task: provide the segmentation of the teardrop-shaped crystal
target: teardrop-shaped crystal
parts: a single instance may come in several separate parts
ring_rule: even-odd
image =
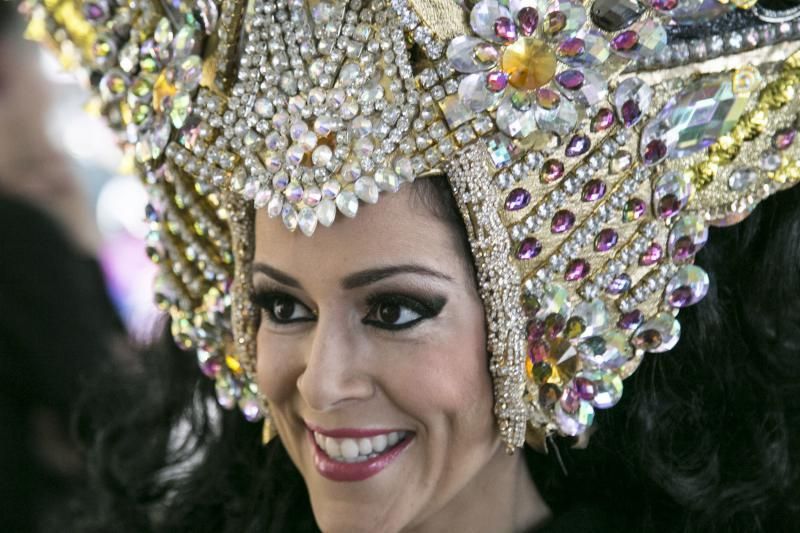
[[[318,219],[313,208],[305,207],[300,210],[298,217],[298,226],[303,233],[307,236],[311,236],[314,232],[316,228]]]
[[[702,218],[696,214],[692,213],[686,213],[679,218],[674,224],[671,230],[668,241],[668,247],[669,253],[674,263],[683,263],[689,260],[704,246],[708,239],[708,227]]]
[[[574,308],[571,317],[579,317],[582,321],[584,328],[581,337],[588,337],[600,334],[607,329],[608,323],[608,315],[606,307],[603,301],[599,299],[588,301],[583,301]]]
[[[293,231],[297,228],[298,220],[297,212],[293,206],[288,203],[284,203],[281,214],[283,223],[285,227],[291,231]]]
[[[461,102],[469,109],[474,112],[481,112],[491,107],[498,101],[503,92],[493,92],[486,86],[486,73],[475,73],[467,76],[461,81],[458,91]]]
[[[178,60],[193,54],[197,45],[196,32],[195,28],[186,24],[178,31],[172,44],[173,54],[173,60]]]
[[[191,55],[179,63],[176,69],[175,79],[175,83],[178,88],[183,91],[189,93],[195,90],[199,85],[202,75],[202,61],[200,57],[196,55]]]
[[[168,18],[164,17],[157,22],[153,37],[156,44],[164,46],[164,45],[168,45],[172,42],[173,38],[172,26]]]
[[[358,208],[358,197],[352,191],[341,191],[336,198],[336,207],[346,216],[352,218],[357,214]]]
[[[664,143],[670,156],[681,158],[708,147],[720,137],[730,132],[741,117],[753,92],[742,91],[737,94],[733,90],[733,77],[729,72],[723,74],[704,76],[687,84],[686,88],[668,101],[655,118],[647,124],[642,133],[642,147],[647,146],[651,141],[660,140]]]
[[[267,204],[267,213],[270,218],[274,218],[281,215],[283,207],[284,199],[282,195],[278,194],[274,194]]]
[[[334,221],[336,214],[336,205],[334,201],[326,198],[320,201],[316,208],[316,215],[319,223],[329,228]]]
[[[470,13],[470,24],[474,32],[481,37],[487,40],[495,42],[502,42],[495,32],[495,21],[501,17],[511,18],[510,11],[497,0],[481,0],[472,9]]]
[[[681,328],[679,323],[670,312],[661,312],[651,319],[642,324],[636,331],[631,341],[635,347],[639,348],[652,353],[660,353],[665,352],[673,348],[677,343],[680,337]]]
[[[681,267],[667,285],[665,292],[665,301],[673,307],[680,308],[693,305],[702,299],[707,293],[709,286],[709,278],[706,272],[701,268],[694,265],[686,265]]]
[[[354,189],[357,196],[366,203],[372,204],[377,203],[379,196],[379,189],[374,179],[368,176],[364,176],[355,182]]]
[[[510,90],[500,103],[497,109],[496,116],[496,122],[499,129],[511,137],[520,138],[526,137],[535,131],[536,127],[536,121],[533,107],[529,105],[521,110],[516,107],[514,95]]]
[[[399,189],[401,181],[395,172],[387,168],[380,168],[375,173],[374,178],[375,182],[380,190],[390,192],[397,192]]]
[[[454,69],[463,73],[473,73],[487,70],[497,63],[499,56],[499,52],[495,46],[482,39],[471,36],[458,36],[451,40],[446,52],[447,57]]]
[[[653,192],[653,211],[660,217],[666,219],[670,218],[682,210],[687,204],[692,193],[693,189],[691,179],[687,173],[680,171],[670,171],[657,179],[654,185]]]

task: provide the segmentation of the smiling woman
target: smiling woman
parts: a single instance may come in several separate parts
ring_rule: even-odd
[[[83,10],[53,8],[64,1],[29,2],[33,33],[88,56],[104,111],[134,152],[151,192],[149,254],[162,267],[157,297],[171,316],[171,333],[181,347],[196,354],[209,385],[173,354],[145,362],[145,394],[111,380],[113,398],[96,401],[113,417],[92,421],[98,483],[88,512],[88,529],[146,531],[503,532],[780,532],[799,517],[800,301],[800,176],[800,28],[795,7],[739,1],[411,0],[160,2],[83,4]]]

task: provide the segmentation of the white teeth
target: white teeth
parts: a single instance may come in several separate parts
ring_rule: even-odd
[[[368,438],[354,439],[350,438],[338,439],[327,437],[317,432],[313,432],[314,439],[318,446],[324,450],[329,457],[348,463],[361,462],[372,458],[385,451],[386,449],[394,446],[406,436],[406,432],[393,432]]]

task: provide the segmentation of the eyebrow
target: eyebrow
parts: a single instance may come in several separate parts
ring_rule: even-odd
[[[452,277],[440,272],[420,265],[405,264],[365,270],[351,274],[342,279],[340,284],[343,289],[351,290],[369,285],[396,275],[407,274],[414,274],[432,277],[452,282]],[[259,272],[286,286],[301,289],[302,285],[298,280],[288,274],[266,264],[262,263],[254,263],[253,268],[255,272]]]

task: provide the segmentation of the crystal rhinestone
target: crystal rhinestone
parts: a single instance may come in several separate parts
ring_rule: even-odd
[[[379,189],[383,191],[394,192],[398,191],[401,183],[399,176],[391,170],[386,168],[382,168],[375,172],[374,179]]]
[[[345,190],[340,192],[336,198],[336,205],[340,212],[346,216],[351,218],[355,216],[358,210],[358,197],[353,192]]]
[[[593,108],[605,102],[608,95],[608,85],[605,78],[593,69],[585,68],[583,70],[584,80],[582,86],[578,89],[574,91],[563,91],[568,97],[572,98],[582,105],[587,108]]]
[[[451,130],[456,129],[470,120],[475,116],[473,112],[464,105],[458,95],[454,94],[446,97],[438,103],[448,125]]]
[[[297,211],[289,203],[284,203],[281,214],[284,225],[290,231],[294,231],[297,229],[298,221]]]
[[[619,31],[627,27],[639,18],[644,11],[644,7],[636,0],[598,0],[593,3],[590,13],[592,20],[597,26],[606,31],[613,32]]]
[[[565,150],[565,155],[568,157],[577,157],[587,153],[590,148],[591,144],[590,140],[588,136],[579,134],[580,135],[574,135],[569,141]]]
[[[625,205],[623,209],[623,214],[622,216],[623,222],[630,222],[639,219],[646,212],[647,206],[646,202],[639,198],[631,198]]]
[[[603,35],[595,31],[580,32],[577,36],[564,41],[559,45],[558,52],[562,51],[562,44],[567,47],[563,54],[559,52],[559,58],[565,63],[572,66],[596,67],[605,63],[611,55],[611,50],[607,41]],[[580,41],[580,53],[573,54],[578,48],[578,44],[565,44],[575,40]]]
[[[293,166],[299,166],[305,156],[305,151],[302,146],[298,144],[294,144],[290,146],[286,153],[285,160],[288,165]]]
[[[608,108],[601,108],[592,120],[591,125],[591,131],[596,133],[605,131],[614,125],[615,117],[613,111]]]
[[[497,109],[495,120],[499,129],[512,137],[518,138],[522,138],[526,137],[535,131],[536,125],[534,110],[531,108],[521,110],[516,107],[512,95],[508,94],[503,99]]]
[[[539,15],[537,10],[533,7],[528,6],[521,8],[517,14],[517,19],[519,23],[519,28],[523,36],[531,36],[537,28],[539,20]]]
[[[732,74],[720,74],[712,76],[705,76],[689,83],[683,91],[670,99],[654,119],[647,124],[642,133],[642,146],[647,146],[657,140],[661,140],[671,157],[684,157],[708,147],[720,137],[731,131],[743,113],[749,100],[750,93],[735,94],[732,88]]]
[[[638,34],[637,45],[629,49],[621,49],[617,52],[624,57],[643,59],[655,57],[664,52],[667,46],[668,36],[665,28],[659,21],[653,19],[635,24],[634,29]]]
[[[686,173],[678,171],[671,171],[659,177],[654,184],[653,193],[653,210],[659,218],[668,219],[676,214],[687,205],[693,189],[690,177]]]
[[[458,92],[461,102],[472,112],[480,112],[485,110],[494,105],[498,100],[502,93],[492,91],[486,84],[486,75],[483,73],[475,73],[467,76],[462,80],[459,86]]]
[[[587,19],[585,9],[581,3],[570,0],[554,0],[547,8],[548,14],[553,13],[562,13],[565,17],[565,25],[561,31],[565,33],[574,33],[582,28]]]
[[[589,428],[592,424],[594,417],[594,409],[590,403],[585,401],[581,401],[575,412],[567,412],[562,406],[561,402],[555,403],[555,414],[556,422],[561,433],[568,436],[578,436]]]
[[[357,180],[354,185],[354,191],[359,198],[366,203],[373,204],[377,203],[379,196],[379,189],[374,179],[368,176],[364,176]]]
[[[563,87],[569,90],[575,90],[580,88],[583,84],[585,79],[583,73],[576,69],[570,69],[563,71],[556,76],[556,81]]]
[[[303,195],[303,201],[307,206],[312,207],[317,206],[322,199],[322,194],[321,190],[317,187],[312,186],[306,189]]]
[[[650,166],[658,163],[666,157],[668,149],[664,141],[660,139],[655,139],[642,146],[642,158],[646,165]]]
[[[731,174],[728,181],[728,187],[734,191],[740,191],[746,189],[758,180],[758,173],[753,167],[747,167],[734,170]]]
[[[523,240],[516,253],[517,259],[524,260],[532,259],[540,254],[542,247],[541,242],[532,237],[530,237]]]
[[[589,274],[590,266],[586,260],[582,259],[574,259],[568,265],[564,277],[565,281],[576,281],[585,278]]]
[[[708,229],[702,218],[695,214],[687,213],[682,216],[676,221],[671,230],[668,241],[668,248],[670,255],[675,263],[683,263],[688,261],[704,246],[708,239]]]
[[[510,192],[505,201],[505,209],[509,211],[516,211],[525,208],[530,203],[531,195],[526,189],[520,188],[515,188]]]
[[[628,336],[616,331],[612,331],[605,332],[602,336],[590,337],[583,343],[579,351],[581,358],[592,366],[610,369],[618,368],[628,361],[633,355]]]
[[[486,147],[491,158],[495,168],[503,168],[509,165],[516,150],[510,140],[502,134],[498,134],[491,137],[486,140]]]
[[[565,232],[571,229],[575,222],[575,216],[571,211],[562,209],[556,212],[553,217],[551,224],[551,232],[556,234]]]
[[[574,383],[575,389],[578,393],[579,397],[583,400],[587,401],[591,401],[594,397],[595,393],[595,388],[594,383],[590,380],[580,375],[575,377],[573,381]]]
[[[615,295],[621,294],[627,291],[630,287],[632,282],[628,274],[623,273],[613,279],[606,288],[606,292],[610,294]]]
[[[561,32],[566,28],[567,22],[567,18],[565,14],[559,11],[547,13],[543,26],[543,32],[549,36],[553,36]]]
[[[488,69],[495,65],[499,59],[499,52],[494,46],[478,38],[470,36],[458,36],[451,40],[446,51],[446,55],[452,66],[458,71],[464,73],[473,73],[483,71]]]
[[[783,160],[780,154],[776,151],[771,150],[767,150],[762,154],[761,159],[761,164],[764,169],[771,172],[779,169],[783,165]]]
[[[536,317],[546,317],[555,314],[565,317],[570,314],[569,294],[565,288],[557,284],[549,284],[545,286],[540,302],[541,306],[537,313]]]
[[[777,131],[774,135],[772,141],[773,147],[778,150],[786,150],[792,145],[795,139],[797,131],[793,128],[784,128]]]
[[[508,43],[514,42],[517,38],[517,27],[511,19],[507,17],[501,17],[496,19],[494,25],[495,35],[502,41]]]
[[[321,225],[328,227],[334,222],[336,213],[336,203],[332,200],[327,198],[322,200],[321,200],[316,209],[316,215],[319,222]]]
[[[715,0],[656,0],[656,1],[664,2],[666,6],[673,5],[672,9],[666,10],[668,15],[672,18],[675,23],[682,25],[697,25],[717,18],[736,8],[733,2],[723,4]]]
[[[548,46],[543,42],[537,39],[529,37],[523,37],[504,49],[501,61],[501,67],[508,75],[511,86],[521,90],[532,90],[543,86],[553,79],[556,69],[556,58]]]
[[[321,145],[316,147],[312,153],[312,161],[315,166],[321,167],[327,165],[331,160],[333,156],[332,150],[329,146],[325,145]]]
[[[633,162],[633,158],[631,154],[624,150],[619,150],[611,159],[609,165],[609,169],[611,173],[620,173],[629,169]]]
[[[649,246],[641,256],[640,255],[639,264],[642,266],[651,266],[658,263],[661,259],[663,255],[663,250],[661,246],[657,243],[653,242]]]
[[[582,326],[581,337],[588,337],[600,334],[606,330],[608,325],[608,313],[605,304],[599,299],[588,301],[583,301],[576,306],[572,314],[572,318],[580,318]]]
[[[628,330],[636,328],[644,321],[644,315],[639,309],[635,309],[627,313],[622,314],[617,322],[617,326],[623,329]]]
[[[291,181],[286,187],[283,193],[286,198],[286,200],[292,203],[296,203],[301,200],[304,192],[303,188],[297,181]]]
[[[597,371],[592,374],[600,374],[593,380],[595,387],[595,395],[591,402],[596,408],[603,409],[612,407],[618,403],[622,396],[623,388],[622,378],[615,372],[605,372]]]
[[[535,107],[534,114],[537,124],[541,130],[555,133],[559,135],[566,135],[574,128],[578,120],[578,112],[574,104],[568,100],[562,99],[558,105],[553,109],[546,109],[540,106]]]
[[[638,33],[632,30],[627,30],[615,36],[611,41],[612,49],[618,52],[627,52],[632,50],[639,43],[639,37]]]
[[[647,113],[651,104],[653,92],[652,88],[638,77],[633,77],[623,80],[618,86],[614,98],[617,113],[620,119],[626,127],[631,127],[640,121],[643,115]]]
[[[499,42],[502,40],[495,34],[495,22],[502,17],[511,20],[511,15],[507,8],[501,4],[496,0],[481,0],[472,9],[470,13],[470,25],[477,35],[491,41]]]
[[[283,205],[283,196],[278,194],[274,194],[267,204],[267,213],[270,218],[274,218],[280,215],[282,211]]]
[[[605,228],[599,232],[595,239],[594,244],[595,250],[601,252],[608,251],[616,245],[618,241],[618,236],[617,232],[610,228]]]
[[[561,161],[554,159],[549,159],[544,162],[541,173],[541,180],[545,183],[553,183],[559,180],[564,174],[564,166]]]
[[[298,226],[303,233],[307,236],[313,235],[317,225],[318,220],[314,210],[310,207],[305,207],[300,210],[298,217]]]
[[[677,343],[679,339],[681,330],[679,322],[668,312],[661,312],[651,319],[643,323],[636,331],[631,342],[636,347],[654,353],[660,353],[665,352],[673,348]]]
[[[499,92],[505,89],[508,83],[508,76],[505,72],[499,71],[493,71],[488,74],[486,80],[487,86],[490,90],[495,92]]]
[[[604,196],[606,191],[606,184],[601,180],[597,179],[593,179],[588,182],[585,185],[582,192],[582,200],[586,202],[592,202],[598,200]]]
[[[694,265],[686,265],[681,267],[667,285],[665,292],[665,299],[668,304],[673,307],[680,308],[686,307],[694,304],[701,300],[707,293],[709,286],[709,278],[706,272],[702,269]]]

